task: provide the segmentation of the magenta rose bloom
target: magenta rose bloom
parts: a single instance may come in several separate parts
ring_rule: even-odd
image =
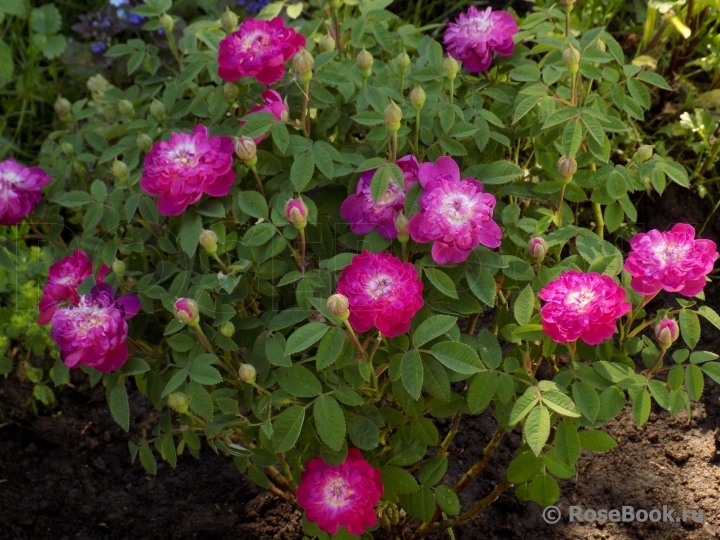
[[[491,218],[496,201],[492,194],[484,193],[482,184],[471,178],[460,179],[460,171],[456,162],[450,157],[440,157],[434,164],[429,162],[421,164],[419,172],[419,180],[424,190],[419,200],[420,211],[410,218],[408,226],[409,233],[412,239],[421,243],[433,242],[432,253],[433,260],[439,264],[464,262],[472,250],[481,244],[493,248],[500,246],[502,233],[499,227]]]
[[[572,270],[563,273],[555,280],[547,284],[538,295],[545,303],[541,309],[542,325],[545,332],[555,341],[559,343],[573,342],[580,338],[589,345],[596,345],[611,337],[616,332],[616,321],[631,309],[631,303],[625,300],[627,292],[609,276]]]
[[[32,212],[42,198],[42,187],[50,182],[51,178],[41,167],[26,167],[11,159],[0,162],[0,225],[10,226],[19,224],[25,216]]]
[[[684,296],[693,297],[702,291],[706,282],[705,276],[712,271],[715,261],[718,257],[716,245],[713,241],[704,239],[695,239],[695,229],[687,224],[676,224],[669,232],[651,231],[647,233],[639,233],[630,240],[631,249],[623,268],[632,276],[631,287],[640,294],[651,296],[662,290],[669,292],[676,292]]]
[[[285,99],[284,101],[280,94],[274,90],[267,89],[260,94],[264,100],[264,105],[256,104],[249,111],[249,113],[260,112],[267,112],[273,114],[278,122],[283,122],[288,120],[289,116],[289,108]],[[267,132],[254,139],[256,145],[261,143],[267,136]],[[244,120],[240,120],[241,127],[245,122]]]
[[[218,74],[223,80],[232,82],[242,77],[255,77],[260,83],[268,85],[280,80],[285,72],[284,63],[293,57],[297,51],[306,45],[305,37],[291,28],[285,27],[282,17],[276,17],[268,22],[251,18],[243,20],[238,30],[221,41],[219,47],[219,65]]]
[[[232,168],[233,153],[234,149],[232,139],[224,136],[209,136],[208,130],[205,126],[197,125],[191,135],[184,133],[173,133],[168,141],[157,141],[145,156],[143,173],[139,184],[149,195],[158,196],[158,210],[161,214],[175,216],[184,212],[188,206],[199,201],[204,193],[214,197],[226,196],[235,179],[235,173]]]
[[[383,237],[391,239],[397,238],[397,231],[394,223],[399,213],[403,211],[406,192],[418,179],[419,165],[415,156],[409,155],[395,161],[403,172],[404,188],[400,188],[392,179],[385,193],[376,204],[374,201],[370,189],[371,182],[376,169],[364,171],[360,179],[355,194],[350,195],[342,204],[340,210],[340,216],[349,222],[351,230],[357,234],[367,234],[376,228]]]
[[[306,510],[306,517],[308,521],[316,523],[322,531],[333,534],[337,533],[340,525],[353,535],[362,535],[368,528],[376,525],[377,519],[375,508],[384,490],[380,471],[369,464],[358,449],[350,448],[344,462],[338,466],[327,465],[320,456],[306,463],[306,469],[301,475],[301,482],[297,490],[298,505]]]
[[[80,297],[77,292],[77,288],[80,283],[93,273],[93,266],[87,254],[81,251],[75,250],[73,254],[51,265],[48,272],[49,278],[40,301],[38,308],[41,313],[38,319],[38,324],[47,324],[51,319],[59,304],[66,302],[72,304],[78,304]],[[96,283],[101,283],[111,269],[103,263],[96,278]]]
[[[52,328],[50,336],[59,346],[63,362],[71,369],[84,365],[94,368],[102,372],[110,372],[122,366],[127,361],[128,351],[126,340],[128,331],[127,320],[136,315],[140,308],[140,299],[132,294],[124,295],[115,300],[112,288],[106,284],[101,284],[94,287],[90,294],[81,296],[78,304],[57,309],[52,318]]]
[[[466,14],[460,14],[454,23],[449,23],[444,35],[444,42],[447,47],[447,52],[454,58],[461,61],[470,72],[475,73],[487,70],[491,65],[493,53],[503,56],[510,56],[514,51],[515,45],[512,36],[518,32],[517,23],[510,13],[502,11],[494,11],[489,7],[484,11],[479,11],[472,5]]]
[[[367,251],[353,257],[351,264],[344,268],[338,280],[337,292],[349,298],[350,315],[348,320],[354,330],[364,333],[374,326],[384,335],[390,338],[408,331],[411,319],[424,303],[422,297],[423,285],[414,266],[409,263],[403,263],[396,257],[388,253],[371,253]]]

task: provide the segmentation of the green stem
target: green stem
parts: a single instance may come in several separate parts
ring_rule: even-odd
[[[349,334],[351,340],[360,354],[365,358],[367,353],[359,341],[359,340],[354,330],[348,321],[348,320],[343,321],[345,327]]]
[[[390,156],[390,161],[393,162],[396,160],[397,150],[397,139],[398,141],[397,131],[392,131],[391,135]]]
[[[605,225],[602,210],[600,203],[592,202],[592,208],[596,225],[595,228],[595,232],[600,239],[604,239],[604,229]]]
[[[454,91],[454,78],[451,78],[450,81],[449,97],[449,101],[450,105],[453,105]]]
[[[667,350],[666,348],[662,348],[659,355],[655,362],[649,370],[648,373],[648,378],[650,378],[661,363]]]
[[[417,110],[416,114],[415,127],[415,135],[414,137],[415,151],[419,158],[419,142],[420,120],[420,110]]]
[[[306,240],[305,236],[304,229],[299,229],[300,250],[299,251],[299,263],[303,274],[305,271],[305,260],[306,244]]]
[[[305,136],[309,138],[310,136],[309,107],[310,87],[310,80],[304,82],[303,103],[301,115],[301,125],[304,132]]]
[[[255,166],[250,167],[254,175],[259,190],[262,195],[265,196],[264,188],[260,177],[257,171]]]
[[[228,272],[227,266],[224,264],[217,254],[218,253],[213,253],[212,256],[216,262],[220,265],[224,273],[227,274]]]
[[[207,337],[199,324],[191,325],[195,330],[200,342],[203,346],[209,353],[213,353],[213,349]]]
[[[559,195],[557,207],[556,219],[558,228],[562,226],[563,214],[563,206],[564,196],[566,189],[566,184],[562,184],[562,186]]]

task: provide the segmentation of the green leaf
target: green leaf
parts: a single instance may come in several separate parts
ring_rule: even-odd
[[[390,172],[388,166],[382,166],[377,169],[374,174],[371,181],[370,188],[371,194],[376,205],[380,199],[385,195],[390,184]]]
[[[465,276],[469,286],[474,295],[481,301],[487,305],[492,307],[494,305],[496,296],[496,285],[494,277],[485,269],[478,267],[472,267],[467,270]]]
[[[199,237],[202,230],[202,220],[201,216],[191,211],[188,211],[182,215],[182,222],[179,233],[179,241],[183,251],[192,258],[199,243]]]
[[[400,499],[402,506],[407,512],[411,516],[423,522],[427,522],[431,520],[436,508],[435,498],[429,487],[425,486],[421,486],[419,490],[408,496],[402,496]]]
[[[182,384],[184,383],[188,375],[188,369],[186,368],[177,371],[170,379],[164,388],[161,394],[161,397],[165,397],[176,389]]]
[[[427,460],[419,472],[419,478],[422,483],[428,486],[432,486],[438,483],[443,479],[448,467],[448,459],[443,455],[438,456],[434,456]]]
[[[407,494],[414,493],[420,489],[420,487],[415,479],[411,474],[399,467],[393,466],[381,467],[382,479],[383,485],[388,489],[398,494]]]
[[[270,130],[273,140],[282,154],[285,154],[289,144],[289,134],[287,128],[284,123],[280,122],[274,122],[272,125]]]
[[[472,414],[478,414],[486,408],[494,396],[497,386],[497,376],[495,372],[491,371],[483,371],[474,376],[469,385],[467,400],[468,406]]]
[[[314,404],[313,411],[316,428],[321,440],[332,449],[336,451],[340,450],[345,442],[346,426],[344,414],[339,404],[332,396],[325,395],[317,398]]]
[[[704,380],[702,371],[697,365],[688,365],[685,369],[685,385],[689,397],[695,401],[700,401],[704,387]]]
[[[692,349],[698,344],[701,334],[701,330],[698,316],[695,312],[688,309],[682,309],[679,314],[679,321],[682,338],[689,348]]]
[[[541,470],[542,464],[542,459],[529,452],[524,452],[513,459],[509,465],[507,471],[507,480],[515,484],[522,484],[532,479]]]
[[[223,379],[219,371],[213,366],[206,364],[192,364],[190,368],[190,379],[203,385],[212,385],[221,383]]]
[[[575,424],[571,421],[564,419],[557,427],[555,433],[555,447],[558,458],[568,466],[572,466],[577,460],[580,454],[580,445],[579,436]]]
[[[544,392],[542,396],[543,400],[543,404],[552,410],[564,416],[574,417],[576,418],[582,416],[575,410],[575,405],[569,397],[559,392],[554,391]]]
[[[523,432],[527,443],[536,456],[540,455],[549,436],[550,430],[550,416],[547,409],[541,405],[532,410],[525,421]]]
[[[585,381],[578,381],[573,385],[572,390],[573,398],[579,411],[587,418],[591,421],[595,420],[600,409],[600,398],[594,387],[589,383]]]
[[[578,120],[576,120],[567,124],[563,132],[562,141],[563,150],[566,157],[575,157],[582,143],[583,135],[582,123]]]
[[[608,434],[599,430],[584,430],[578,433],[581,447],[594,452],[603,452],[611,450],[618,446],[613,438]]]
[[[670,408],[670,394],[667,388],[665,383],[657,380],[651,380],[648,385],[651,395],[660,406],[668,411]]]
[[[191,410],[195,413],[209,421],[213,419],[213,405],[211,396],[203,386],[195,382],[190,382],[187,386],[185,392],[188,399],[188,404]]]
[[[258,192],[252,191],[239,192],[236,199],[239,207],[242,211],[252,217],[260,219],[268,219],[268,207],[264,197]]]
[[[520,325],[525,325],[529,323],[532,317],[535,306],[535,294],[531,286],[532,285],[527,285],[516,298],[513,307],[515,318]]]
[[[667,83],[663,77],[656,73],[648,71],[642,71],[637,74],[636,78],[664,90],[670,91],[672,90],[671,86]]]
[[[316,367],[319,371],[333,364],[340,355],[347,341],[345,332],[340,328],[336,327],[332,327],[324,336],[320,342],[316,357]]]
[[[631,399],[633,415],[638,425],[644,425],[648,420],[651,410],[651,396],[647,390],[640,388],[630,388],[628,391]]]
[[[478,349],[483,362],[490,368],[495,369],[499,367],[502,362],[503,356],[501,347],[496,337],[491,332],[486,329],[482,329],[478,336]]]
[[[412,335],[412,342],[414,347],[418,348],[432,340],[443,335],[456,326],[457,318],[445,315],[435,315],[427,319],[420,324]]]
[[[709,322],[718,329],[720,330],[720,316],[711,308],[707,306],[701,306],[699,309],[699,314],[703,316]]]
[[[265,244],[272,239],[276,232],[275,226],[271,223],[267,222],[263,222],[255,225],[246,231],[242,239],[242,243],[247,246],[260,246]]]
[[[315,141],[311,150],[314,162],[320,172],[329,178],[331,178],[335,175],[335,171],[331,152],[335,149],[324,141]]]
[[[529,486],[529,494],[533,501],[542,506],[548,506],[556,503],[559,498],[560,492],[557,482],[553,477],[546,473],[536,475]]]
[[[456,493],[449,487],[444,485],[441,485],[436,488],[435,495],[435,500],[442,511],[451,516],[459,515],[461,507],[459,499]]]
[[[52,195],[51,200],[65,207],[76,207],[86,205],[94,202],[91,195],[83,191],[71,191],[67,192],[63,192]]]
[[[423,366],[420,354],[413,349],[406,352],[402,359],[401,368],[401,373],[402,381],[409,394],[416,400],[420,398],[423,382]]]
[[[474,374],[484,370],[475,351],[469,346],[462,343],[446,341],[435,344],[431,349],[433,356],[445,366],[452,371],[463,374]]]
[[[108,402],[111,414],[114,420],[127,432],[129,431],[129,406],[127,393],[123,382],[118,382],[111,391],[108,397]]]
[[[424,271],[427,277],[437,290],[446,296],[455,299],[459,298],[454,284],[451,278],[444,272],[435,268],[428,267],[424,269]]]
[[[477,179],[484,184],[492,185],[509,183],[523,175],[523,170],[512,162],[504,161],[497,161],[487,165],[477,165]]]
[[[276,376],[281,387],[287,392],[296,397],[310,398],[319,395],[322,391],[322,386],[316,376],[307,368],[299,364],[294,364],[291,368],[281,367],[276,370]]]
[[[515,402],[508,421],[510,425],[515,425],[528,415],[529,412],[538,404],[539,400],[536,387],[533,386],[528,388],[520,398]]]
[[[61,14],[54,4],[46,4],[38,8],[33,9],[30,16],[30,25],[33,31],[42,34],[55,34],[59,32],[61,28],[62,22]]]
[[[372,450],[378,446],[380,435],[378,427],[369,419],[364,416],[359,415],[350,419],[348,426],[348,433],[352,444],[358,448],[365,450]]]
[[[141,463],[145,470],[152,475],[156,475],[157,471],[157,465],[152,451],[147,442],[148,441],[143,440],[140,446],[139,454]]]
[[[326,324],[318,322],[313,322],[301,327],[291,334],[288,339],[285,351],[286,356],[290,356],[304,351],[316,343],[327,333],[330,328]]]
[[[311,180],[314,172],[315,165],[313,156],[311,152],[305,152],[296,156],[296,157],[291,167],[290,178],[297,191],[302,192]]]
[[[298,405],[293,405],[278,415],[272,423],[273,433],[271,438],[271,442],[276,452],[286,452],[294,447],[300,434],[305,417],[305,409]]]

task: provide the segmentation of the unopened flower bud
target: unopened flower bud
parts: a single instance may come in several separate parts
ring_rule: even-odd
[[[221,17],[221,25],[224,31],[229,34],[234,33],[238,26],[238,16],[234,12],[230,11],[229,7],[226,7],[225,11]]]
[[[160,17],[160,23],[163,30],[167,33],[172,33],[174,26],[174,22],[173,17],[166,13],[163,13]]]
[[[187,398],[185,394],[181,392],[173,392],[168,395],[167,402],[168,406],[180,414],[184,414],[188,412],[189,407]]]
[[[459,63],[451,56],[448,54],[445,58],[442,65],[443,70],[445,74],[451,81],[455,79],[460,69]]]
[[[72,107],[70,102],[66,99],[59,95],[54,104],[54,109],[57,115],[63,120],[69,117]]]
[[[136,140],[137,147],[144,152],[148,152],[152,147],[153,142],[151,137],[143,133],[139,133]]]
[[[129,100],[123,99],[118,102],[117,106],[119,112],[125,116],[130,117],[134,115],[134,108],[133,104]]]
[[[306,83],[311,80],[313,75],[314,57],[310,52],[303,48],[294,55],[293,60],[293,68],[299,80]]]
[[[320,38],[319,43],[320,50],[323,52],[329,52],[335,50],[336,42],[334,38],[327,33]]]
[[[125,264],[122,260],[116,259],[115,259],[112,264],[112,271],[119,277],[123,277],[125,273],[126,266]]]
[[[417,86],[409,93],[409,98],[413,106],[416,110],[420,110],[423,106],[426,99],[426,94],[421,86]]]
[[[208,254],[213,255],[217,252],[217,248],[218,238],[215,232],[211,230],[202,229],[200,234],[199,241],[200,245],[205,249]]]
[[[632,161],[641,163],[647,161],[652,158],[653,154],[654,145],[641,145],[635,153],[633,157],[632,156]]]
[[[98,74],[89,78],[86,85],[89,91],[96,95],[102,95],[111,88],[110,84],[102,75]]]
[[[350,314],[349,309],[349,299],[344,295],[338,293],[332,295],[328,298],[327,305],[328,310],[334,315],[343,321],[348,319]]]
[[[241,137],[236,140],[234,149],[237,156],[249,167],[254,167],[257,162],[257,148],[254,140],[248,137]]]
[[[195,326],[199,324],[200,317],[199,312],[199,307],[196,301],[186,298],[181,298],[175,302],[175,316],[177,320],[191,326]]]
[[[112,167],[112,173],[117,179],[122,180],[126,180],[129,175],[129,169],[127,165],[123,161],[119,160],[114,160]]]
[[[528,246],[528,251],[531,257],[541,263],[548,251],[548,246],[546,241],[541,237],[535,237],[530,240]]]
[[[397,234],[397,240],[403,244],[408,243],[409,239],[408,225],[409,221],[402,210],[397,216],[394,222],[394,224]]]
[[[356,60],[356,64],[363,79],[363,80],[367,80],[371,76],[372,72],[372,66],[374,62],[374,59],[371,53],[370,53],[363,47],[362,51],[357,55]]]
[[[224,336],[230,338],[232,337],[235,331],[235,328],[232,322],[228,321],[227,321],[220,326],[220,333]]]
[[[159,121],[164,120],[165,116],[165,107],[163,103],[157,100],[153,100],[150,105],[149,111],[151,115]]]
[[[330,0],[329,2],[329,6],[333,9],[338,9],[342,6],[343,2],[343,0]]]
[[[385,514],[389,522],[394,525],[399,522],[399,512],[396,504],[391,502],[388,505],[385,510]]]
[[[393,101],[391,100],[390,104],[385,108],[384,113],[384,120],[388,128],[392,132],[396,132],[400,129],[401,125],[402,115],[402,111],[398,105]]]
[[[564,52],[562,56],[564,62],[571,74],[576,74],[579,70],[579,64],[581,59],[581,55],[579,51],[570,44],[568,44],[568,48]]]
[[[564,183],[569,183],[572,179],[577,170],[577,163],[575,159],[571,157],[562,156],[559,160],[557,165],[557,169],[560,176]]]
[[[679,328],[677,322],[673,319],[664,319],[655,327],[655,335],[662,349],[667,349],[679,338]]]
[[[559,3],[562,8],[567,11],[571,10],[575,2],[575,0],[559,0]]]
[[[71,143],[67,142],[63,142],[61,145],[61,149],[63,154],[67,156],[72,155],[74,152],[74,148]]]
[[[409,56],[406,52],[403,52],[397,56],[394,60],[395,65],[399,73],[403,74],[406,73],[411,63],[411,60]]]
[[[233,103],[239,94],[240,90],[238,85],[232,82],[225,82],[223,86],[223,93],[225,98],[228,103]]]
[[[250,364],[241,364],[238,372],[238,376],[240,380],[244,382],[251,383],[256,380],[257,373],[255,368]]]
[[[288,221],[290,221],[299,231],[305,228],[307,224],[308,208],[302,199],[291,199],[286,203],[285,210],[285,216]]]

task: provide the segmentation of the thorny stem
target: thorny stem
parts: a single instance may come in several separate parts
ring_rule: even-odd
[[[453,417],[450,430],[443,441],[438,451],[438,455],[442,455],[446,453],[450,445],[454,439],[458,432],[460,423],[462,416],[462,412],[458,411]]]
[[[489,442],[484,449],[480,458],[463,476],[454,488],[455,493],[459,494],[467,485],[475,477],[484,469],[492,455],[499,445],[506,432],[500,427],[498,427]]]
[[[471,336],[474,335],[477,322],[479,318],[480,314],[481,313],[476,313],[471,319],[469,327],[466,334]]]
[[[310,120],[308,112],[309,107],[310,87],[310,81],[306,81],[304,84],[303,99],[303,103],[301,115],[301,126],[304,132],[306,137],[310,138]]]
[[[592,202],[592,208],[593,212],[596,226],[595,227],[595,233],[600,239],[604,239],[604,229],[605,225],[601,207],[600,203]]]
[[[297,485],[294,480],[292,473],[283,453],[277,453],[276,455],[281,465],[284,477],[287,481],[289,487],[294,494],[297,489]]]
[[[342,43],[340,37],[340,27],[337,9],[338,8],[332,7],[331,12],[334,28],[335,34],[335,38],[337,45],[339,54],[342,55],[343,49]]]

